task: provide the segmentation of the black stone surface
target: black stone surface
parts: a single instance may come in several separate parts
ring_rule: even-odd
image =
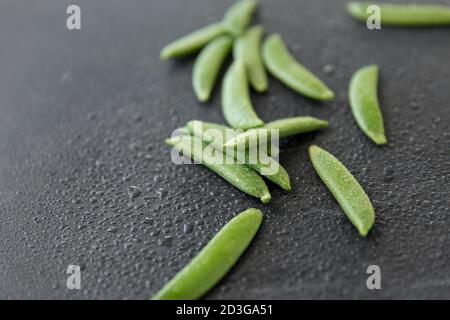
[[[372,32],[350,18],[344,10],[345,1],[262,1],[256,21],[263,24],[269,33],[280,32],[297,58],[337,92],[337,100],[322,105],[305,99],[271,79],[268,94],[252,96],[257,113],[267,121],[286,116],[309,115],[331,120],[329,130],[284,141],[281,162],[292,176],[293,191],[289,194],[270,184],[273,201],[267,206],[243,194],[201,166],[174,166],[170,161],[170,150],[162,142],[175,128],[192,119],[223,122],[217,90],[211,103],[202,106],[196,101],[190,83],[193,60],[159,62],[159,48],[184,33],[220,19],[232,1],[178,0],[0,1],[0,298],[84,299],[89,298],[147,299],[194,256],[233,215],[251,206],[263,209],[266,219],[258,235],[233,270],[205,298],[211,299],[268,298],[309,299],[450,298],[449,240],[450,126],[450,28],[417,29],[387,28]],[[308,158],[307,147],[314,142],[335,154],[357,177],[373,201],[378,221],[367,239],[361,238],[314,172]],[[388,147],[376,147],[357,128],[350,113],[346,95],[348,82],[353,72],[364,64],[377,63],[381,69],[380,96],[389,142]],[[67,5],[79,4],[82,11],[82,31],[68,31],[65,26]],[[366,268],[373,263],[381,267],[382,290],[366,289]],[[81,290],[66,289],[68,264],[81,265]],[[129,196],[131,185],[139,188],[141,194]],[[334,65],[334,73],[325,74],[325,65]]]

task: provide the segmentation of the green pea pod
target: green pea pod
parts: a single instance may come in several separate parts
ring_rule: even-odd
[[[227,122],[234,128],[247,129],[262,126],[264,123],[257,115],[254,110],[250,100],[247,79],[244,64],[239,60],[235,60],[225,75],[222,86],[222,111]]]
[[[176,58],[186,56],[194,53],[198,51],[202,48],[208,43],[215,38],[221,35],[225,32],[223,25],[220,21],[220,23],[215,23],[195,31],[167,45],[161,50],[160,55],[160,60],[166,60],[172,58]]]
[[[366,236],[374,224],[375,218],[375,213],[372,205],[367,195],[356,179],[352,175],[341,162],[328,152],[321,148],[313,145],[309,149],[309,153],[311,161],[315,170],[321,179],[336,199],[350,220],[357,229],[361,236]]]
[[[377,6],[380,10],[380,21],[382,25],[389,26],[417,26],[421,27],[430,26],[446,26],[450,25],[450,6],[437,5],[395,4],[372,2],[350,2],[347,6],[348,12],[355,18],[361,21],[366,22],[373,14],[372,10],[369,10],[371,6]]]
[[[182,127],[181,127],[176,130],[177,136],[182,136],[189,135],[191,134],[189,128],[186,126]]]
[[[289,176],[286,170],[279,164],[277,160],[268,156],[259,155],[250,161],[250,156],[246,151],[245,156],[245,164],[260,174],[287,191],[291,191],[292,190]],[[202,139],[206,143],[212,143],[215,148],[222,150],[224,141],[228,138],[227,133],[231,132],[229,127],[213,123],[194,120],[188,122],[186,126],[190,132],[192,134]],[[232,152],[236,159],[238,157],[237,153]]]
[[[263,215],[261,211],[257,209],[251,208],[239,214],[227,223],[197,255],[194,259],[171,279],[152,299],[155,300],[192,300],[200,298],[212,288],[233,266],[249,245],[256,234],[263,220]]]
[[[289,118],[286,118],[267,123],[262,128],[251,129],[227,141],[224,145],[226,147],[237,147],[245,145],[246,147],[257,144],[260,141],[262,137],[270,139],[271,130],[278,130],[278,134],[279,138],[284,138],[300,134],[319,130],[328,127],[328,122],[326,121],[311,117],[293,117]]]
[[[234,129],[227,126],[214,123],[196,120],[192,120],[187,123],[185,127],[188,129],[191,134],[202,139],[206,143],[212,143],[217,141],[219,137],[215,134],[220,135],[221,140],[226,141],[230,135],[230,137],[234,137],[235,135],[234,131],[229,131]],[[219,147],[221,145],[216,145]]]
[[[267,91],[268,85],[268,81],[266,71],[262,60],[261,51],[261,44],[263,33],[263,28],[260,26],[254,26],[247,31],[243,36],[238,39],[234,47],[234,56],[236,60],[241,59],[244,63],[251,86],[258,92],[263,92]]]
[[[378,145],[382,145],[387,143],[387,140],[385,136],[383,119],[378,100],[377,94],[378,72],[378,67],[374,65],[364,67],[357,71],[352,78],[349,87],[349,97],[351,109],[354,117],[361,130],[373,141]]]
[[[287,48],[278,34],[274,34],[265,40],[263,46],[263,56],[264,62],[267,68],[272,75],[277,78],[287,86],[293,90],[311,99],[322,101],[326,101],[334,99],[335,95],[325,84],[298,62],[295,59],[289,52]]]
[[[223,144],[235,138],[244,133],[244,131],[239,129],[233,129],[227,126],[221,125],[214,123],[206,122],[202,122],[202,130],[198,130],[199,126],[194,126],[195,123],[200,121],[194,120],[189,122],[186,127],[190,129],[191,134],[196,136],[201,137],[204,142],[209,143],[214,142],[214,147],[221,149],[225,148]],[[266,149],[266,154],[273,157],[277,156],[279,154],[279,150],[277,147],[270,145],[271,141],[267,141]],[[220,141],[216,136],[211,134],[209,129],[216,129],[215,133],[220,135]],[[230,146],[235,150],[238,150],[237,146]],[[235,131],[230,131],[230,129],[233,130]]]
[[[267,123],[262,127],[268,130],[279,130],[279,138],[285,138],[296,135],[323,129],[328,127],[328,121],[326,121],[312,117],[306,116],[302,116],[298,117],[294,117],[284,118]]]
[[[225,14],[223,21],[224,26],[225,30],[234,36],[240,36],[245,30],[249,24],[256,9],[258,4],[257,0],[240,0],[232,5]]]
[[[210,154],[212,150],[197,137],[187,136],[179,136],[166,140],[167,144],[173,147],[184,155],[192,158],[195,162],[200,163],[223,178],[237,188],[251,196],[258,198],[264,203],[270,202],[271,196],[264,181],[255,171],[243,164],[236,163],[235,159],[229,159],[219,150],[215,150],[214,155]]]
[[[199,101],[204,102],[209,99],[221,68],[232,47],[233,41],[229,36],[223,35],[213,40],[202,50],[195,63],[193,69],[193,76],[192,81],[194,90]]]

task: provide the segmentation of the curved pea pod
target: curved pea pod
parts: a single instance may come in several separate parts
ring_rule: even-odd
[[[308,98],[322,101],[326,101],[334,99],[335,95],[324,83],[299,63],[295,59],[290,53],[278,34],[273,34],[263,42],[263,60],[269,72],[287,86],[298,93]]]
[[[191,120],[185,126],[189,131],[193,135],[202,139],[203,142],[208,143],[214,143],[215,147],[220,148],[222,146],[216,142],[219,140],[226,141],[226,140],[235,136],[235,130],[227,126],[215,123],[203,121],[195,120]]]
[[[424,5],[408,4],[404,5],[400,4],[394,4],[375,2],[350,2],[347,6],[348,12],[355,18],[361,21],[366,22],[373,13],[369,7],[375,5],[380,9],[380,19],[381,25],[390,26],[417,26],[421,27],[430,26],[446,26],[450,25],[450,6],[436,5]]]
[[[188,156],[196,162],[201,164],[216,173],[237,188],[249,195],[258,198],[264,203],[270,202],[271,196],[264,181],[255,171],[243,164],[236,163],[235,159],[228,159],[226,155],[220,150],[212,150],[197,137],[189,136],[178,136],[166,140],[166,143],[174,148],[185,156]]]
[[[296,135],[310,132],[322,129],[327,128],[329,124],[328,121],[322,120],[317,118],[306,116],[300,116],[298,117],[292,117],[279,119],[271,122],[266,123],[263,127],[269,130],[279,130],[279,138],[285,138]]]
[[[311,161],[315,170],[323,182],[331,192],[350,220],[357,229],[362,237],[366,236],[372,227],[375,221],[375,212],[368,196],[358,182],[342,163],[327,151],[315,145],[309,147],[309,153]]]
[[[257,160],[251,160],[247,154],[246,157],[246,164],[261,175],[265,177],[272,182],[279,186],[286,191],[291,191],[292,189],[289,176],[286,170],[278,161],[273,158],[269,156],[264,156],[259,155]]]
[[[223,25],[221,22],[219,22],[207,26],[193,32],[167,45],[161,50],[160,55],[160,60],[166,60],[172,58],[176,58],[186,56],[194,53],[198,51],[202,48],[208,43],[215,38],[225,33]]]
[[[253,154],[251,158],[248,151],[244,150],[245,154],[245,164],[260,174],[287,191],[291,191],[292,190],[288,173],[277,160],[269,156],[259,153],[257,155]],[[216,149],[223,150],[223,141],[227,141],[227,138],[234,135],[230,133],[232,129],[223,125],[195,120],[188,122],[186,126],[190,133],[202,139],[206,143],[212,143]],[[235,159],[239,157],[233,150],[233,155]]]
[[[171,279],[152,299],[155,300],[191,300],[200,298],[214,286],[233,266],[249,245],[256,234],[263,220],[263,215],[261,211],[257,209],[251,208],[239,214],[227,223],[197,255],[194,259]]]
[[[378,73],[378,67],[374,65],[364,67],[357,71],[352,78],[349,87],[349,97],[351,110],[356,121],[361,130],[374,142],[378,145],[382,145],[387,143],[384,130],[384,124],[382,114],[380,109],[377,95]]]
[[[224,16],[223,22],[225,30],[234,36],[238,36],[242,34],[250,23],[253,15],[257,7],[258,3],[256,0],[240,0],[233,4],[226,12]]]
[[[263,127],[249,130],[227,141],[224,145],[226,147],[237,147],[245,145],[246,147],[253,145],[258,144],[262,137],[270,139],[272,130],[278,130],[278,138],[284,138],[300,134],[319,130],[328,127],[328,123],[329,122],[312,117],[293,117],[289,118],[285,118],[266,123]]]
[[[245,34],[236,41],[234,48],[234,55],[235,59],[241,59],[244,63],[247,73],[250,85],[258,92],[263,92],[267,91],[268,85],[268,81],[266,71],[262,60],[261,51],[261,43],[264,31],[261,26],[254,26],[244,33]]]
[[[235,128],[243,129],[245,130],[251,128],[262,126],[264,123],[257,115],[254,110],[250,99],[246,74],[244,64],[239,60],[235,60],[225,75],[222,86],[222,110],[225,118],[229,125]]]
[[[228,35],[222,35],[213,40],[202,50],[195,63],[193,69],[193,74],[192,81],[194,90],[199,101],[204,102],[209,99],[221,68],[225,61],[232,47],[233,41]]]

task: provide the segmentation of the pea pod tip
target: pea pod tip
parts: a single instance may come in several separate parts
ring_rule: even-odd
[[[262,203],[266,204],[270,202],[271,201],[271,197],[270,193],[266,192],[268,193],[264,193],[261,197],[261,199]]]
[[[159,59],[162,61],[166,61],[169,60],[170,56],[170,54],[166,49],[164,46],[163,50],[162,48],[159,55]]]

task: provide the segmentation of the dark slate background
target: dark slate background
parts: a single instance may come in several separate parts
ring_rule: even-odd
[[[232,1],[184,0],[150,0],[42,1],[4,0],[0,2],[0,298],[84,299],[89,298],[147,299],[196,254],[219,229],[237,213],[252,206],[263,209],[266,221],[249,249],[222,282],[207,295],[207,299],[272,298],[305,299],[450,298],[449,244],[450,120],[450,28],[413,29],[389,28],[372,32],[350,18],[344,10],[345,1],[298,1],[292,0],[262,1],[256,20],[270,32],[280,32],[296,57],[338,93],[335,102],[320,104],[304,99],[271,78],[268,94],[252,96],[257,113],[267,121],[287,116],[310,115],[330,120],[329,130],[284,141],[281,161],[291,175],[294,190],[289,194],[270,184],[273,200],[268,206],[246,196],[201,166],[174,166],[170,161],[170,150],[162,142],[177,127],[192,119],[223,122],[217,91],[210,104],[202,105],[195,100],[190,81],[193,60],[159,62],[159,48],[184,33],[220,19]],[[355,174],[373,201],[378,221],[368,238],[361,238],[313,171],[306,149],[313,142],[331,151]],[[371,62],[381,66],[380,98],[390,145],[376,148],[355,126],[346,97],[348,81],[355,70]],[[82,12],[82,31],[68,31],[65,26],[67,5],[80,4]],[[382,267],[382,290],[369,291],[366,287],[366,268],[373,263]],[[82,267],[82,290],[66,290],[66,268],[71,263]],[[138,186],[143,192],[130,202],[127,187]],[[334,73],[325,74],[325,65],[334,65]]]

